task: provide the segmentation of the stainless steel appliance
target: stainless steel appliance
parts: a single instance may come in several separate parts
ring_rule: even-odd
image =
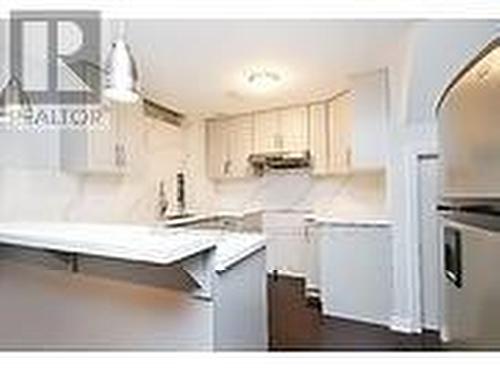
[[[453,347],[464,349],[500,349],[500,38],[487,45],[477,57],[460,72],[445,91],[438,105],[437,112],[439,120],[442,168],[442,203],[440,207],[443,220],[443,276],[444,283],[442,325],[442,336]]]
[[[248,159],[248,161],[257,175],[262,175],[265,171],[273,169],[286,169],[307,168],[311,167],[311,154],[308,150],[306,151],[294,152],[290,151],[278,152],[272,152],[257,154],[251,154]]]

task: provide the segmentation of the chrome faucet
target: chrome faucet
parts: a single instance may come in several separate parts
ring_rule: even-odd
[[[186,208],[185,195],[185,177],[183,172],[178,172],[176,176],[177,194],[177,208],[180,214],[184,213]]]
[[[158,195],[157,208],[157,214],[159,219],[163,219],[167,216],[166,215],[169,205],[168,201],[166,198],[165,189],[165,185],[163,180],[160,180],[159,185]]]

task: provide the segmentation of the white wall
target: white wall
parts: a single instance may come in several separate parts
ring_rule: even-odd
[[[81,175],[61,172],[57,165],[41,168],[4,164],[0,169],[0,220],[66,220],[89,221],[152,222],[155,218],[155,202],[159,180],[163,179],[166,184],[167,198],[172,205],[175,200],[175,174],[182,165],[184,156],[184,130],[151,119],[144,119],[140,123],[128,124],[131,129],[132,150],[130,172],[123,176],[99,175]],[[4,153],[10,151],[3,149]]]

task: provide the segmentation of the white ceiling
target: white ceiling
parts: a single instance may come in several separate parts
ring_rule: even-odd
[[[148,96],[164,104],[184,112],[208,115],[219,113],[232,113],[326,97],[346,87],[346,78],[348,74],[376,69],[387,65],[407,34],[412,23],[408,21],[386,21],[364,20],[352,21],[330,20],[134,20],[127,23],[127,34],[133,53],[137,60],[142,87]],[[257,67],[271,69],[283,76],[283,83],[274,91],[264,94],[257,94],[248,88],[245,78],[248,70]]]

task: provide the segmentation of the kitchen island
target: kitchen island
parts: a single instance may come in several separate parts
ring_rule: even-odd
[[[210,350],[267,350],[267,319],[265,259],[265,241],[261,235],[208,230],[168,229],[158,226],[115,225],[72,223],[0,223],[0,297],[3,302],[0,306],[0,349],[27,349]]]

